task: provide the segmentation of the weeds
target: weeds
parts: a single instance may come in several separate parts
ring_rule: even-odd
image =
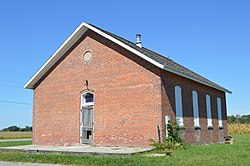
[[[184,128],[179,126],[179,125],[175,120],[173,123],[171,122],[170,121],[167,127],[168,133],[168,137],[163,140],[162,142],[158,142],[152,139],[151,140],[152,143],[150,145],[155,147],[157,151],[158,150],[163,151],[175,149],[181,147],[185,145],[184,141],[181,136],[182,132],[183,132]]]

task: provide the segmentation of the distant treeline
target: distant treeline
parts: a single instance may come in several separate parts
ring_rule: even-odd
[[[13,132],[17,131],[26,132],[31,132],[32,130],[32,126],[26,126],[23,128],[16,126],[12,126],[5,128],[0,131],[6,131],[4,132],[8,131]]]
[[[250,115],[230,115],[232,116],[227,116],[227,122],[230,124],[250,124]],[[16,126],[11,126],[6,128],[5,128],[1,130],[0,131],[16,131],[31,132],[32,130],[32,126],[26,126],[23,128]]]
[[[236,115],[235,116],[233,115],[227,117],[227,122],[230,124],[250,124],[250,115],[242,115],[244,116]]]

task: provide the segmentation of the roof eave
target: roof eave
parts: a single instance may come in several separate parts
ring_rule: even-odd
[[[135,54],[149,62],[162,69],[164,68],[164,65],[161,64],[154,60],[150,58],[138,51],[124,43],[117,39],[113,37],[108,34],[107,34],[100,30],[88,24],[83,22],[84,26],[85,26],[96,33],[104,37],[105,38],[106,38],[122,47]]]
[[[217,87],[207,83],[186,75],[182,73],[171,69],[156,61],[152,59],[140,52],[129,46],[117,39],[92,26],[84,22],[83,22],[57,50],[46,62],[31,78],[25,85],[24,88],[27,89],[34,89],[35,84],[46,74],[49,70],[73,45],[85,32],[89,29],[106,38],[126,49],[158,67],[165,70],[170,72],[195,81],[207,86],[226,92],[231,94],[232,92],[224,88]]]
[[[217,87],[203,81],[201,81],[192,77],[190,77],[180,72],[178,72],[169,68],[165,66],[164,67],[163,69],[167,71],[183,77],[194,81],[202,84],[213,88],[221,91],[226,92],[230,94],[232,94],[232,92],[224,88]]]
[[[46,62],[30,79],[24,86],[25,89],[34,89],[35,84],[37,83],[48,70],[62,57],[60,56],[67,52],[69,48],[73,46],[73,44],[89,29],[85,27],[83,23],[68,37],[68,38],[57,50]]]
[[[57,60],[59,60],[64,53],[86,32],[89,29],[106,38],[110,40],[124,48],[128,50],[142,58],[158,67],[163,69],[164,65],[161,64],[150,58],[138,51],[120,41],[109,35],[90,25],[84,22],[81,23],[81,24],[72,34],[59,48],[51,57],[32,77],[25,85],[24,88],[27,89],[34,89],[35,84],[39,81],[46,72],[55,64]]]

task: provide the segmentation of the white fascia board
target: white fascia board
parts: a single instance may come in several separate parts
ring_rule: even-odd
[[[68,50],[69,48],[73,46],[73,45],[87,30],[87,29],[82,23],[70,36],[57,50],[46,62],[31,78],[24,86],[24,88],[29,89],[33,89],[35,84],[39,81],[44,74],[58,61]]]
[[[224,88],[220,88],[207,83],[194,78],[186,75],[180,72],[178,72],[169,68],[165,66],[163,69],[167,71],[178,75],[189,79],[202,84],[216,89],[222,91],[226,92],[230,94],[232,93],[232,92]]]
[[[226,89],[221,89],[196,79],[183,74],[179,72],[173,70],[157,62],[138,51],[118,40],[111,36],[92,26],[84,22],[81,23],[81,24],[71,35],[59,48],[49,59],[32,77],[25,85],[24,88],[29,89],[33,89],[35,84],[36,84],[47,71],[64,55],[69,48],[72,47],[75,42],[89,29],[90,29],[100,35],[110,40],[124,48],[144,59],[149,62],[160,68],[168,71],[181,76],[192,80],[200,83],[220,90],[231,94],[232,92]]]
[[[83,24],[88,28],[102,36],[110,40],[124,48],[135,54],[149,62],[162,69],[164,68],[164,65],[161,64],[148,57],[140,52],[129,46],[120,41],[109,35],[94,27],[88,24],[83,22],[82,24]]]
[[[162,69],[164,68],[164,65],[161,64],[157,62],[146,56],[140,52],[125,44],[109,35],[90,25],[84,22],[72,33],[72,34],[60,47],[51,57],[33,76],[25,85],[24,88],[29,89],[33,89],[35,84],[39,81],[44,74],[58,61],[63,55],[79,38],[89,29],[90,29],[100,35],[112,41],[126,49],[144,59],[158,67]]]

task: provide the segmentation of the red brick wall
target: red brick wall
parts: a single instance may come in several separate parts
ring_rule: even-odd
[[[33,143],[43,145],[72,145],[80,143],[80,119],[80,99],[81,91],[86,90],[85,84],[85,80],[88,80],[90,89],[94,91],[94,144],[101,145],[126,146],[148,146],[151,138],[157,140],[157,124],[161,125],[161,92],[160,77],[154,73],[159,73],[159,69],[133,54],[90,31],[88,31],[81,39],[60,61],[35,88],[34,95],[34,105],[33,124],[34,128]],[[91,51],[93,56],[91,62],[87,64],[83,62],[83,55],[85,51]]]
[[[225,93],[220,91],[203,85],[176,75],[170,73],[163,70],[162,74],[162,105],[163,111],[162,118],[164,119],[165,115],[171,116],[171,120],[175,119],[175,86],[178,85],[182,88],[182,105],[183,109],[184,125],[185,129],[183,135],[184,138],[187,143],[204,143],[219,142],[223,141],[224,136],[227,136],[226,105]],[[192,92],[194,89],[198,95],[199,121],[201,129],[199,130],[195,130],[194,127],[193,108],[192,103]],[[210,95],[211,105],[211,112],[212,118],[213,130],[208,130],[207,125],[206,99],[206,98],[206,94]],[[217,101],[217,97],[221,97],[222,107],[222,113],[223,125],[224,129],[219,131],[218,126],[218,122]],[[165,126],[163,121],[163,129],[162,127],[163,137],[165,134]],[[219,133],[222,135],[219,137]]]
[[[165,115],[169,115],[174,119],[175,112],[174,91],[174,87],[177,83],[182,89],[184,122],[186,129],[183,137],[190,143],[195,143],[218,142],[219,138],[218,133],[217,111],[216,98],[218,95],[222,100],[222,105],[224,133],[223,136],[227,133],[225,97],[224,93],[183,78],[165,71],[163,71],[135,55],[106,39],[90,31],[88,31],[43,78],[36,86],[34,92],[33,130],[33,144],[46,145],[75,145],[80,143],[80,102],[81,92],[86,90],[85,80],[89,81],[89,89],[94,90],[94,144],[98,145],[119,146],[149,146],[151,139],[158,140],[157,131],[157,125],[160,125],[162,139],[165,135]],[[196,135],[200,137],[200,142],[195,139],[195,131],[193,127],[192,89],[197,91],[199,97],[200,119],[201,130]],[[206,93],[210,94],[211,98],[213,123],[214,128],[210,134],[207,128],[205,98]],[[88,63],[83,63],[83,54],[87,51],[91,51],[93,56],[92,60]]]

